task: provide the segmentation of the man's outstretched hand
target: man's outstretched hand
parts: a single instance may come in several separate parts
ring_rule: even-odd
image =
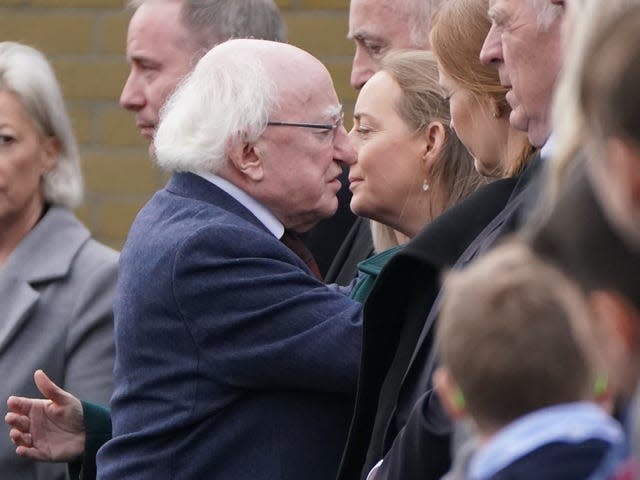
[[[9,434],[12,441],[16,446],[16,452],[19,456],[42,461],[59,462],[67,462],[75,459],[82,455],[85,447],[85,436],[82,405],[79,399],[62,389],[52,382],[42,370],[37,370],[34,374],[34,381],[39,390],[45,398],[40,399],[12,396],[7,399],[8,412],[5,417],[5,421],[11,428]]]

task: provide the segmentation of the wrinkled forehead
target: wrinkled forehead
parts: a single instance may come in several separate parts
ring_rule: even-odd
[[[357,0],[351,2],[349,17],[349,29],[347,37],[351,39],[368,38],[376,38],[399,44],[396,48],[411,48],[410,39],[411,20],[404,2],[400,2],[384,0],[377,0],[371,1]]]

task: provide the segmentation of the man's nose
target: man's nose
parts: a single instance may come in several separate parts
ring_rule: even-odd
[[[480,52],[480,60],[483,65],[491,65],[503,61],[502,54],[502,47],[499,33],[496,27],[492,25],[486,37]]]
[[[132,71],[129,75],[121,93],[119,102],[122,107],[128,110],[135,111],[141,109],[144,105],[144,96],[138,86],[138,82],[135,74]]]
[[[375,72],[375,67],[374,63],[368,55],[362,50],[364,49],[356,45],[356,50],[353,61],[350,81],[351,85],[354,89],[359,90],[371,77]]]
[[[356,159],[356,153],[348,137],[346,130],[344,126],[340,126],[336,132],[336,136],[334,140],[334,159],[339,161],[347,165],[352,165]]]

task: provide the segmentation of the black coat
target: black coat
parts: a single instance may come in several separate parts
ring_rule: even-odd
[[[376,479],[431,480],[439,479],[450,467],[450,437],[452,426],[442,409],[433,389],[432,380],[437,361],[433,345],[435,333],[435,324],[441,308],[441,299],[438,295],[433,302],[429,299],[430,310],[425,322],[424,316],[417,342],[409,360],[408,367],[398,375],[400,385],[393,398],[381,398],[381,405],[392,401],[386,421],[381,427],[377,418],[373,430],[372,440],[364,467],[365,471],[384,456],[384,461]],[[455,263],[454,269],[464,268],[471,261],[492,248],[503,238],[517,229],[532,210],[538,198],[540,185],[539,176],[541,161],[537,154],[529,162],[527,169],[520,175],[504,209],[491,221],[473,241]]]
[[[353,480],[366,477],[368,471],[389,447],[385,440],[390,432],[392,441],[396,431],[389,423],[393,416],[401,383],[426,317],[440,289],[440,276],[443,269],[451,267],[471,242],[504,207],[516,184],[516,179],[506,179],[494,182],[482,188],[465,200],[447,211],[427,226],[399,253],[384,268],[364,308],[363,346],[356,404],[349,435],[338,478],[340,480]]]

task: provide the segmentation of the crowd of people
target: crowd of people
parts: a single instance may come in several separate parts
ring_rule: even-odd
[[[272,0],[134,0],[127,36],[127,55],[131,70],[119,102],[134,115],[153,161],[172,176],[138,213],[120,255],[97,243],[71,212],[82,196],[79,154],[55,75],[41,52],[13,42],[0,43],[0,297],[6,306],[0,329],[0,350],[8,380],[0,390],[6,399],[8,432],[0,438],[0,470],[6,479],[308,479],[371,480],[640,479],[640,436],[633,430],[640,412],[640,186],[640,101],[633,92],[640,79],[640,1],[632,0],[512,0],[350,0],[348,37],[356,43],[350,84],[359,91],[350,133],[344,128],[342,108],[327,68],[309,53],[286,42],[284,21]]]

